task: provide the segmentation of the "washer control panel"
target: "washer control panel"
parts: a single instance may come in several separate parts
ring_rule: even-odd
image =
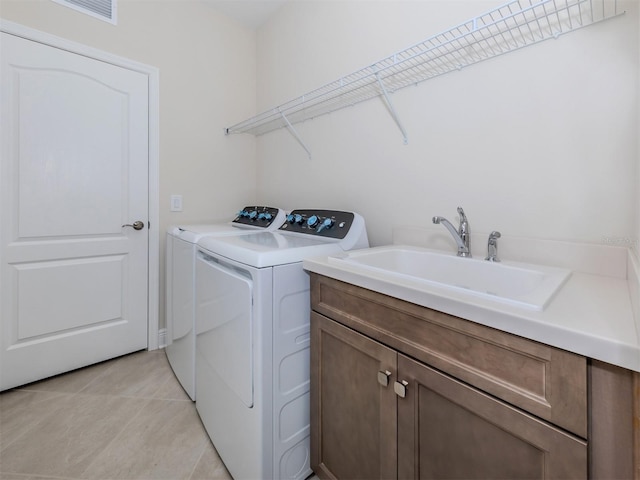
[[[354,214],[351,212],[327,210],[320,210],[311,209],[307,210],[294,210],[287,216],[285,221],[279,230],[306,234],[337,239],[344,239],[353,224],[354,218]]]
[[[269,227],[276,219],[280,211],[278,208],[263,206],[247,206],[238,212],[236,217],[232,222],[232,223],[257,227]]]

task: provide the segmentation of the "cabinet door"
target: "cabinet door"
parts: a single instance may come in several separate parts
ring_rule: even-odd
[[[439,479],[451,479],[455,478],[476,479],[498,478],[509,479],[587,478],[587,447],[584,441],[446,375],[402,355],[398,355],[399,379],[408,382],[406,397],[398,400],[398,461],[400,478]]]
[[[393,390],[393,385],[397,356],[396,352],[352,330],[312,311],[311,323],[311,465],[320,478],[359,479],[397,479],[397,451],[396,396]]]

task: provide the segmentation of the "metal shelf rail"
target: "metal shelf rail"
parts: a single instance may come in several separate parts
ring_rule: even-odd
[[[473,64],[553,38],[625,13],[618,11],[617,0],[514,0],[399,52],[281,105],[225,129],[225,134],[242,133],[261,135],[283,127],[287,128],[311,157],[310,152],[292,125],[376,97],[382,97],[407,144],[407,135],[392,104],[390,94],[398,90]]]

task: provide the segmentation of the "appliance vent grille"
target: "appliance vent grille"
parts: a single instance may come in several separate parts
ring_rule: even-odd
[[[100,19],[116,24],[116,0],[53,0],[55,2],[66,6]]]

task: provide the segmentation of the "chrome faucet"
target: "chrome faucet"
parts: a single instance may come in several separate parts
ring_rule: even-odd
[[[488,252],[487,257],[484,259],[491,262],[500,262],[500,259],[498,257],[498,252],[497,239],[501,237],[501,233],[497,231],[493,231],[489,236],[488,241]]]
[[[457,243],[458,249],[457,255],[461,257],[471,257],[470,242],[470,230],[469,223],[462,207],[458,207],[457,211],[460,217],[460,223],[457,230],[445,217],[434,216],[432,220],[434,224],[441,224],[447,228]]]

